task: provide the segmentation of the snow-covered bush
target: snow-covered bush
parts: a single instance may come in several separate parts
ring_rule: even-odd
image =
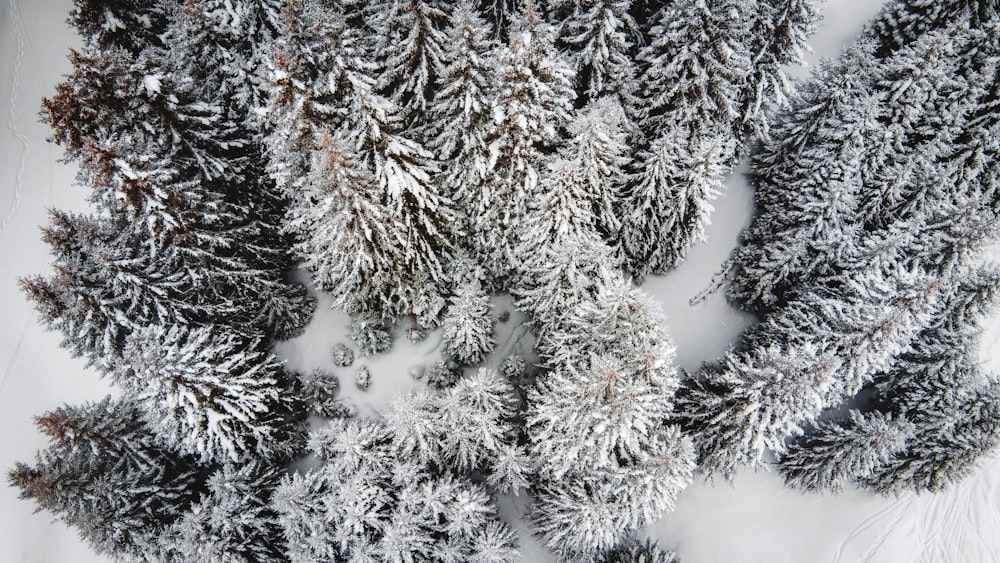
[[[371,373],[367,366],[361,366],[356,372],[354,380],[357,387],[362,390],[367,390],[371,382]]]
[[[351,409],[337,398],[340,386],[337,376],[321,369],[317,369],[297,376],[299,393],[310,412],[315,415],[330,418],[336,418],[351,416]]]
[[[333,349],[333,357],[334,365],[338,367],[350,367],[354,362],[354,352],[346,345],[342,343],[336,343]]]
[[[412,344],[417,344],[425,340],[427,336],[426,330],[418,328],[410,328],[405,331],[405,335],[408,341]]]
[[[526,373],[527,365],[523,356],[519,355],[512,355],[505,358],[501,364],[500,371],[503,376],[509,381],[514,382],[518,382]]]
[[[358,345],[363,356],[370,356],[387,352],[391,349],[393,341],[390,331],[380,319],[365,315],[359,315],[352,318],[350,336]]]

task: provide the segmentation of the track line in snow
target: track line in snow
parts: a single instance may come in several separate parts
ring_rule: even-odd
[[[17,343],[12,351],[10,358],[0,380],[0,393],[2,393],[9,378],[19,358],[20,351],[26,335],[29,324],[32,320],[30,314],[21,328]]]
[[[29,149],[29,140],[18,128],[15,122],[15,118],[17,106],[17,94],[20,88],[21,79],[20,74],[24,54],[25,40],[25,34],[23,20],[21,16],[19,0],[9,0],[12,33],[16,43],[15,56],[12,75],[11,88],[8,103],[8,112],[7,127],[22,146],[15,174],[13,199],[7,212],[0,224],[0,249],[5,241],[10,222],[13,218],[19,206],[23,187],[23,178]]]

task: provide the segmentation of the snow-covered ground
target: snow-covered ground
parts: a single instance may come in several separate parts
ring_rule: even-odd
[[[3,301],[0,342],[0,423],[3,429],[0,469],[10,468],[16,460],[28,461],[45,442],[32,425],[31,417],[62,404],[99,398],[108,391],[106,385],[58,346],[59,337],[38,327],[36,316],[17,288],[16,278],[47,271],[49,259],[37,233],[49,207],[83,211],[85,190],[72,185],[72,169],[57,162],[61,151],[45,142],[47,129],[37,118],[40,97],[51,94],[59,77],[70,69],[65,55],[75,39],[64,24],[71,0],[0,0],[0,121],[0,297]],[[978,474],[944,494],[882,498],[852,490],[836,496],[806,495],[784,488],[776,474],[743,472],[730,484],[697,481],[680,495],[677,509],[648,531],[665,546],[677,550],[685,563],[722,562],[1000,562],[1000,459],[994,457]],[[668,329],[677,344],[677,365],[690,370],[718,356],[753,319],[729,307],[719,293],[694,306],[688,301],[706,286],[734,246],[741,229],[749,222],[753,196],[739,172],[729,181],[730,189],[718,200],[707,242],[695,248],[687,262],[668,276],[648,280],[644,288],[662,301]],[[334,368],[331,354],[334,343],[350,344],[346,316],[328,309],[321,296],[321,309],[304,336],[276,348],[292,369],[304,371],[323,367],[339,376],[343,393],[365,415],[384,410],[393,397],[424,384],[410,376],[412,366],[428,366],[439,357],[437,333],[417,345],[398,338],[390,355],[357,359],[351,368]],[[0,562],[101,562],[62,524],[51,524],[48,514],[31,515],[32,505],[16,499],[15,490],[0,485]],[[873,0],[831,0],[822,6],[827,14],[813,43],[816,57],[835,56],[879,7]],[[508,354],[529,352],[532,344],[517,314],[500,327],[498,349],[487,361],[493,365]],[[1000,373],[1000,322],[995,322],[984,335],[983,358],[995,373]],[[550,560],[517,522],[522,535],[525,562]],[[526,497],[501,498],[502,513],[512,519],[525,509]],[[372,372],[372,386],[364,393],[353,386],[354,373],[363,364]],[[495,300],[495,312],[513,309],[508,300]]]

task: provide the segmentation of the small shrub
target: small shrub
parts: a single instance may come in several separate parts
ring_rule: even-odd
[[[371,381],[371,374],[369,370],[366,366],[362,366],[357,372],[355,376],[355,384],[358,388],[362,390],[366,390],[369,388]]]
[[[333,353],[334,364],[339,367],[347,367],[352,365],[354,361],[354,352],[349,347],[342,343],[338,343],[334,346]]]

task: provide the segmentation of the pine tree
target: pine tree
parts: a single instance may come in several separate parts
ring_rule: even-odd
[[[1000,446],[1000,385],[993,383],[968,388],[946,403],[941,410],[920,410],[911,417],[916,430],[907,450],[898,454],[869,477],[862,476],[862,485],[882,493],[896,493],[908,490],[938,492],[968,476],[976,468],[976,462]]]
[[[262,352],[259,341],[245,341],[233,334],[217,328],[186,329],[178,326],[166,327],[154,326],[134,333],[126,343],[123,366],[117,380],[134,393],[144,409],[144,418],[169,447],[207,462],[244,461],[252,458],[285,459],[297,450],[296,437],[302,431],[292,413],[288,388],[279,363],[272,357]]]
[[[70,13],[69,21],[88,46],[106,49],[112,46],[124,48],[136,53],[149,45],[162,46],[160,35],[165,30],[170,12],[178,3],[174,0],[165,2],[156,0],[74,0],[74,7]]]
[[[570,48],[574,58],[581,99],[591,101],[607,96],[616,97],[631,122],[639,119],[642,103],[637,96],[638,85],[636,68],[634,62],[635,40],[639,35],[639,28],[630,14],[631,0],[586,0],[561,24],[561,41]],[[629,131],[636,127],[638,123],[630,123]]]
[[[782,470],[790,483],[811,489],[822,488],[836,490],[848,480],[883,493],[911,490],[940,490],[967,475],[978,459],[1000,443],[991,413],[996,404],[996,395],[974,358],[975,335],[979,321],[996,302],[996,270],[973,270],[960,274],[941,299],[944,304],[927,329],[914,339],[911,350],[901,355],[891,368],[877,377],[868,406],[876,410],[861,415],[852,413],[850,420],[834,420],[824,424],[793,445],[782,461]]]
[[[546,360],[552,368],[529,394],[527,420],[532,456],[537,462],[536,500],[530,516],[533,527],[551,550],[569,560],[590,559],[608,551],[671,508],[675,497],[690,481],[694,467],[692,443],[674,426],[667,424],[677,380],[671,363],[673,351],[653,314],[650,304],[622,278],[613,278],[592,297],[581,302],[554,331],[553,344],[541,348],[562,352]]]
[[[600,563],[679,563],[679,560],[673,552],[665,551],[653,540],[638,541],[635,537],[620,545],[610,552],[599,559]]]
[[[750,70],[741,89],[741,119],[747,137],[767,139],[770,125],[770,109],[787,105],[794,90],[781,68],[793,64],[804,64],[804,54],[809,48],[806,41],[815,29],[815,24],[820,16],[812,0],[781,0],[777,1],[760,1],[753,4],[755,13],[749,15],[752,21],[746,45],[749,51]]]
[[[572,84],[572,71],[556,52],[553,43],[554,30],[543,22],[536,6],[529,2],[524,9],[519,22],[512,30],[510,43],[500,54],[497,73],[502,87],[493,110],[494,126],[487,137],[488,157],[484,183],[465,199],[470,219],[471,247],[489,275],[491,286],[505,287],[517,262],[514,255],[518,229],[526,213],[525,204],[538,195],[539,163],[544,149],[557,143],[559,129],[568,120],[573,97]]]
[[[428,106],[426,122],[426,145],[444,165],[441,176],[442,193],[455,201],[459,208],[467,214],[468,201],[485,178],[488,158],[487,135],[493,124],[492,106],[496,88],[495,65],[496,42],[491,38],[487,24],[479,17],[471,3],[464,1],[456,5],[445,33],[445,40],[441,58],[442,70],[435,83],[435,95]]]
[[[401,462],[394,445],[393,428],[380,421],[364,421],[332,426],[313,438],[316,451],[328,464],[305,474],[285,478],[275,493],[273,502],[288,542],[288,554],[293,561],[316,560],[339,560],[346,557],[361,560],[404,560],[451,561],[455,560],[512,561],[517,555],[514,533],[497,518],[484,490],[470,482],[445,475],[438,477],[412,458]]]
[[[711,203],[721,192],[734,145],[723,136],[706,137],[689,136],[683,128],[677,128],[652,143],[649,149],[639,154],[632,186],[624,207],[622,223],[630,226],[622,229],[619,247],[628,272],[638,280],[648,275],[665,273],[682,261],[695,241],[704,240],[706,227],[710,224]]]
[[[627,156],[627,140],[630,124],[620,104],[609,98],[595,99],[579,111],[567,127],[570,137],[566,146],[560,153],[560,159],[567,164],[562,169],[558,163],[552,166],[555,177],[551,179],[556,185],[546,186],[548,192],[564,189],[557,184],[565,178],[573,182],[575,178],[565,176],[573,169],[581,176],[583,197],[591,202],[594,217],[593,228],[610,246],[619,239],[622,228],[621,208],[623,203],[625,186],[623,180],[629,160]]]
[[[905,450],[909,440],[914,439],[915,427],[905,421],[895,424],[892,418],[877,411],[863,414],[856,410],[851,410],[847,420],[819,423],[816,428],[791,446],[781,460],[781,470],[787,484],[800,489],[840,491],[849,480],[871,478],[897,454]]]
[[[558,330],[564,320],[566,310],[592,298],[599,290],[601,285],[614,275],[614,262],[609,248],[594,235],[576,235],[572,233],[550,242],[544,241],[521,267],[520,277],[522,281],[514,290],[517,307],[531,315],[537,338],[544,340],[550,332]],[[522,248],[530,248],[526,243]]]
[[[207,493],[174,523],[161,540],[164,559],[195,562],[223,562],[228,563],[262,561],[287,561],[282,544],[283,536],[274,511],[268,502],[284,471],[279,468],[255,461],[239,466],[226,464],[207,479]]]
[[[691,135],[732,135],[733,125],[739,117],[739,91],[750,65],[746,45],[748,9],[753,4],[740,4],[731,0],[684,0],[663,5],[649,34],[654,38],[637,56],[644,68],[641,76],[642,94],[646,100],[647,116],[642,126],[647,138],[654,140],[679,128],[688,128]]]
[[[170,454],[157,446],[155,438],[142,421],[141,410],[133,400],[108,398],[81,406],[66,406],[35,419],[39,429],[51,438],[50,446],[37,454],[34,466],[19,462],[8,474],[10,484],[19,488],[21,499],[30,499],[77,530],[96,552],[122,560],[148,559],[159,551],[158,535],[189,507],[198,491],[197,473],[190,460]]]
[[[887,56],[928,32],[955,24],[967,24],[971,27],[978,27],[997,21],[997,4],[995,0],[949,0],[938,2],[931,0],[895,0],[886,4],[881,13],[868,25],[865,34],[878,42],[880,56]]]
[[[850,230],[862,188],[861,166],[879,114],[878,97],[872,86],[879,70],[871,57],[869,44],[854,46],[838,63],[823,65],[801,93],[802,101],[774,130],[774,141],[764,146],[754,163],[755,198],[762,211],[741,239],[741,244],[734,257],[735,270],[727,290],[728,297],[744,308],[756,311],[767,310],[781,304],[785,294],[802,280],[810,278],[814,262],[837,256],[845,240],[853,237]]]
[[[739,465],[760,466],[765,449],[782,456],[786,450],[785,437],[801,434],[803,424],[814,422],[824,408],[835,406],[857,393],[909,349],[914,338],[926,328],[939,310],[941,289],[949,283],[946,277],[913,269],[893,268],[867,258],[858,258],[872,265],[867,271],[855,265],[851,274],[822,281],[823,286],[802,288],[800,299],[769,315],[758,327],[744,338],[743,348],[728,352],[721,362],[702,371],[700,378],[681,394],[678,409],[686,427],[697,434],[704,470],[730,478]]]
[[[495,321],[488,296],[477,281],[459,286],[443,319],[442,341],[444,346],[443,355],[454,359],[463,365],[472,366],[479,364],[495,346],[494,325]]]
[[[375,35],[369,58],[379,64],[378,86],[396,106],[405,128],[423,122],[423,115],[434,96],[433,86],[444,69],[443,56],[447,37],[444,32],[450,13],[450,2],[439,0],[392,0],[377,3],[368,10],[374,15],[369,23]]]

